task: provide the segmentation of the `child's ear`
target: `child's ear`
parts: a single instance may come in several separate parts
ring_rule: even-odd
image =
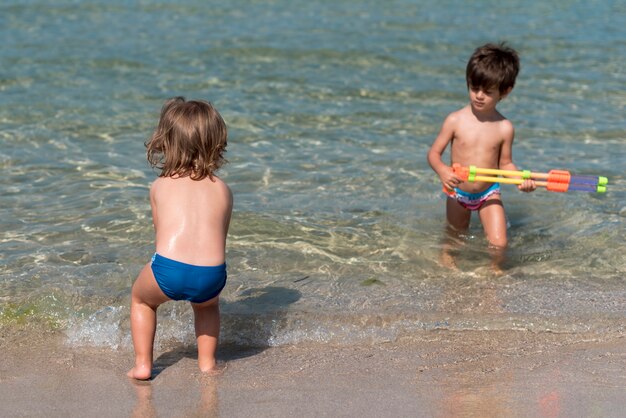
[[[513,87],[509,87],[505,92],[503,92],[500,98],[500,100],[504,99],[504,98],[509,95],[508,94],[512,91]]]

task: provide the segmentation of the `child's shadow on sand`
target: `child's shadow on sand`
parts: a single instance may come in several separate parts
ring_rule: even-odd
[[[301,292],[297,290],[281,287],[249,288],[238,295],[241,299],[234,302],[220,301],[221,323],[220,343],[217,354],[217,360],[226,362],[255,355],[268,348],[276,326],[286,314],[286,308],[301,299]],[[166,369],[184,358],[192,358],[197,360],[196,344],[181,346],[160,355],[154,362],[152,378],[154,378]]]

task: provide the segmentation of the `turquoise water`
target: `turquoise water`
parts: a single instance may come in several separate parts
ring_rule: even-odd
[[[4,1],[0,7],[0,168],[0,318],[3,324],[47,323],[68,333],[68,343],[126,347],[129,343],[128,307],[131,282],[154,250],[147,189],[155,175],[146,164],[143,143],[155,125],[162,102],[173,95],[211,100],[229,125],[228,164],[221,173],[235,194],[235,210],[228,245],[229,282],[223,294],[223,341],[255,345],[276,345],[314,341],[356,344],[393,340],[431,329],[527,329],[533,331],[623,333],[626,321],[625,200],[626,6],[618,1],[498,2],[426,1],[193,1],[91,2],[79,1]],[[521,54],[522,70],[515,89],[499,108],[516,126],[515,160],[518,166],[540,172],[560,168],[581,174],[609,176],[608,194],[538,192],[527,196],[506,185],[503,193],[511,228],[505,276],[491,276],[485,240],[476,218],[458,253],[459,274],[439,264],[444,226],[444,200],[424,157],[445,115],[467,103],[464,66],[473,49],[484,42],[506,40]],[[158,341],[192,341],[191,311],[182,303],[162,307]]]

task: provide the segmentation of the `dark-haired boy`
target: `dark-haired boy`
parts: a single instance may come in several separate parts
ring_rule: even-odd
[[[448,222],[454,231],[465,231],[469,226],[472,211],[477,211],[490,245],[495,249],[502,250],[507,246],[506,218],[498,183],[472,182],[463,182],[454,172],[452,164],[509,170],[517,170],[512,159],[512,147],[514,136],[513,124],[496,109],[497,104],[512,91],[519,71],[519,59],[516,51],[505,45],[487,44],[476,49],[470,58],[466,70],[466,79],[470,101],[468,105],[448,115],[428,153],[428,161],[431,167],[438,175],[448,196],[446,205]],[[527,192],[535,190],[536,186],[533,181],[527,180],[519,186],[520,190]],[[451,165],[442,162],[442,155],[449,143],[451,147]]]

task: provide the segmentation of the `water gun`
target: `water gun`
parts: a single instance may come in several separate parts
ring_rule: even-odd
[[[545,187],[548,191],[557,192],[566,192],[570,190],[600,193],[605,193],[608,180],[606,177],[598,176],[588,176],[572,175],[569,171],[561,170],[552,170],[547,173],[538,173],[527,170],[520,171],[478,168],[474,166],[464,167],[456,163],[453,166],[454,173],[462,180],[472,182],[476,181],[489,182],[497,182],[507,184],[521,184],[524,180],[529,179],[535,180],[537,186]]]

